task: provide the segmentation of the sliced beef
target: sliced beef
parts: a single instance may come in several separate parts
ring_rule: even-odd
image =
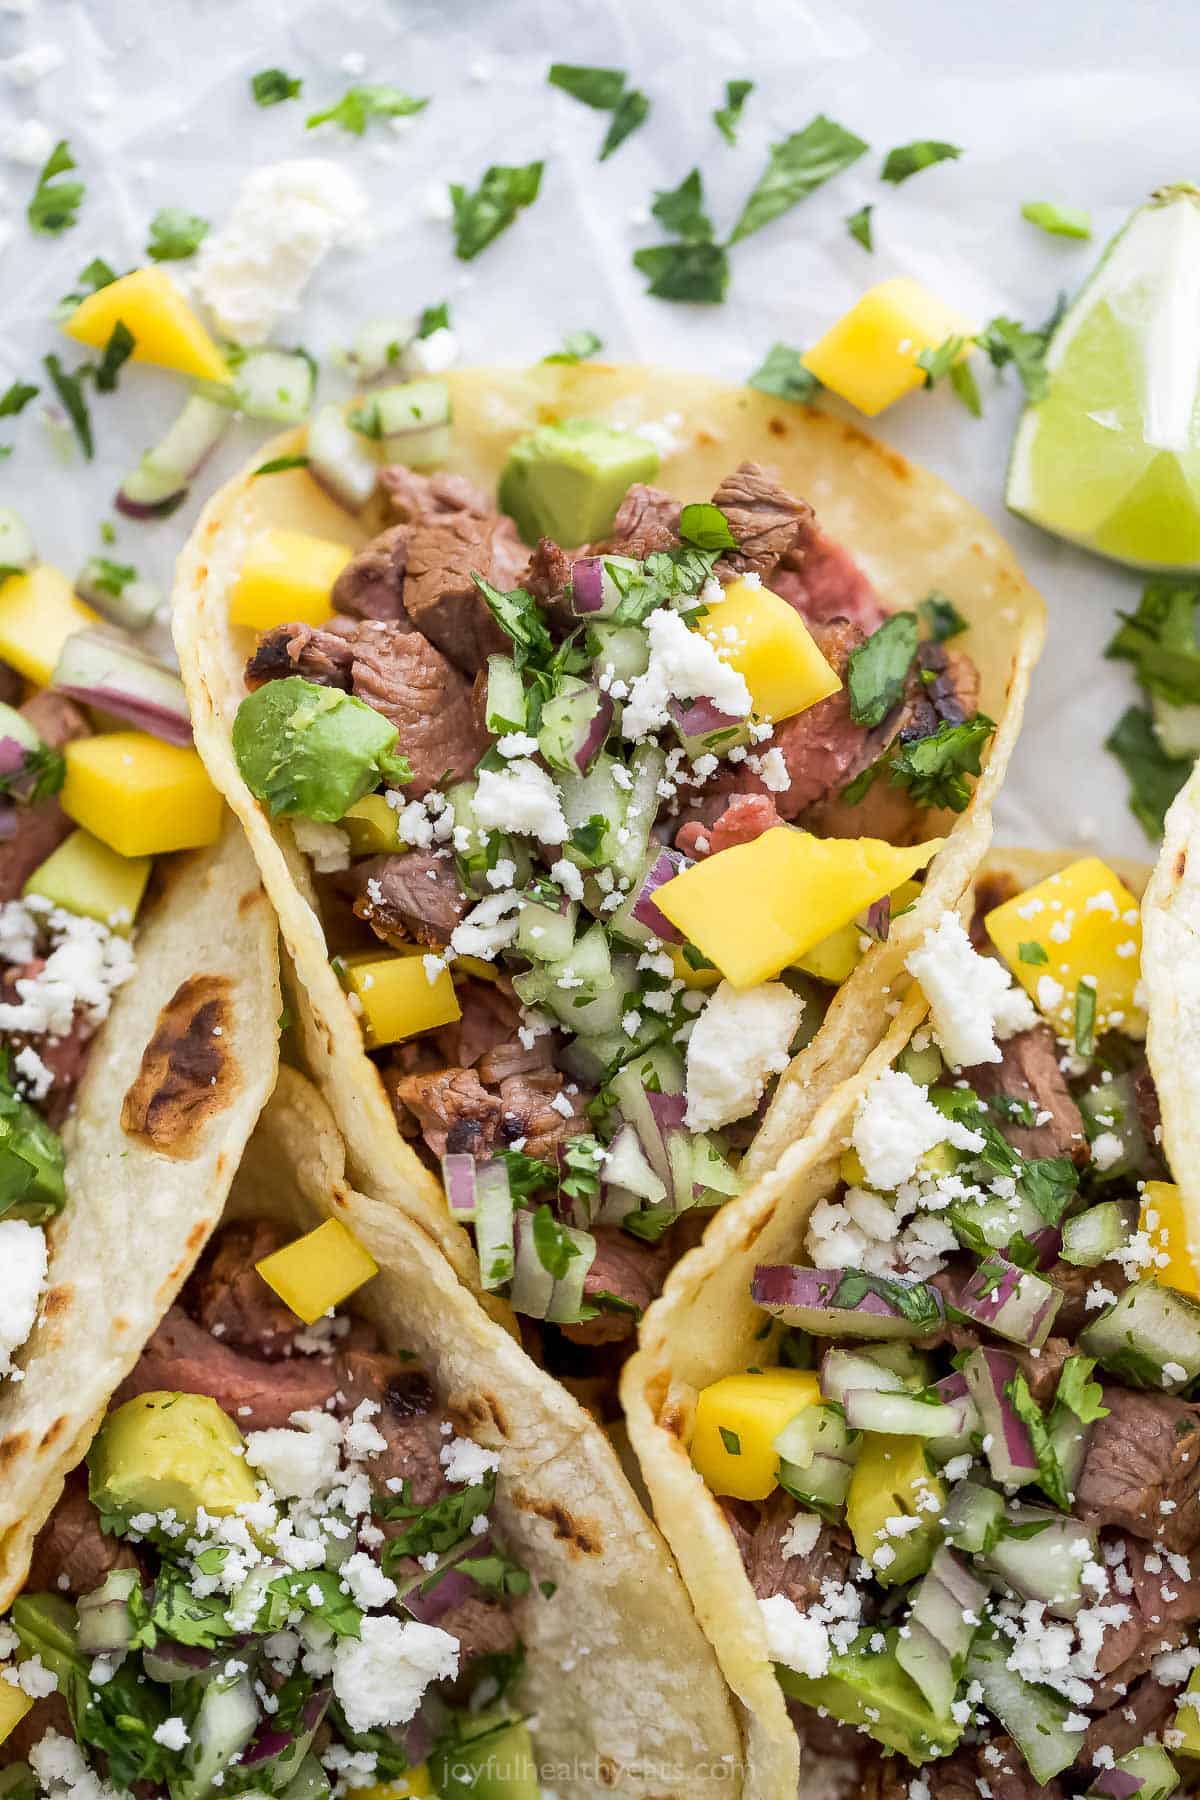
[[[56,1692],[36,1702],[0,1744],[0,1768],[7,1768],[16,1763],[27,1761],[30,1751],[52,1730],[69,1739],[74,1738],[74,1730],[66,1700],[62,1693]]]
[[[723,554],[717,566],[718,575],[737,576],[753,571],[766,581],[783,555],[794,544],[803,527],[811,526],[813,515],[807,503],[797,500],[758,464],[747,460],[721,482],[713,496],[713,502],[725,515],[739,550]]]
[[[1060,1259],[1040,1273],[1057,1287],[1064,1297],[1055,1318],[1055,1329],[1061,1335],[1074,1339],[1088,1321],[1096,1316],[1095,1308],[1089,1309],[1086,1302],[1089,1291],[1098,1281],[1107,1290],[1120,1295],[1129,1284],[1129,1279],[1117,1264],[1107,1261],[1101,1269],[1078,1267]]]
[[[488,655],[508,652],[511,642],[497,623],[471,577],[476,572],[503,591],[515,587],[526,567],[528,554],[509,518],[494,512],[482,517],[465,510],[422,519],[410,528],[403,604],[412,624],[459,669],[473,676],[485,665]]]
[[[473,1068],[449,1067],[426,1073],[415,1073],[400,1077],[394,1084],[394,1095],[415,1118],[427,1146],[437,1159],[449,1152],[469,1152],[480,1158],[489,1153],[499,1133],[505,1109],[500,1098],[483,1087]]]
[[[573,1342],[590,1344],[618,1342],[636,1335],[638,1319],[659,1293],[674,1256],[667,1243],[651,1244],[635,1238],[616,1227],[602,1226],[593,1228],[597,1252],[584,1281],[584,1299],[602,1307],[594,1319],[561,1328]],[[623,1304],[617,1308],[605,1306],[603,1296],[611,1296]]]
[[[554,600],[563,593],[571,579],[574,559],[555,542],[543,535],[530,555],[528,565],[519,584],[543,605]]]
[[[844,683],[840,690],[776,726],[772,745],[781,751],[789,776],[789,788],[774,797],[778,812],[787,822],[795,819],[819,802],[840,791],[874,757],[873,740],[876,735],[852,721],[845,678],[850,652],[866,641],[861,628],[843,621],[837,621],[815,634],[825,657]]]
[[[587,1123],[582,1112],[589,1096],[583,1094],[567,1095],[563,1076],[553,1069],[513,1075],[500,1082],[502,1113],[501,1135],[509,1143],[524,1139],[524,1153],[532,1157],[553,1160],[558,1143],[587,1129]]]
[[[1138,1538],[1159,1540],[1171,1551],[1188,1552],[1200,1544],[1200,1508],[1195,1501],[1200,1484],[1200,1407],[1168,1396],[1106,1386],[1103,1398],[1109,1414],[1094,1425],[1083,1467],[1076,1485],[1075,1511],[1085,1521],[1119,1528]]]
[[[77,1010],[66,1033],[58,1037],[33,1032],[9,1031],[4,1032],[4,1047],[15,1056],[26,1048],[32,1049],[51,1076],[51,1087],[37,1103],[41,1113],[56,1130],[66,1118],[86,1066],[89,1046],[98,1026]],[[38,957],[27,963],[9,966],[0,973],[0,1003],[18,1006],[24,998],[23,984],[35,979],[45,967],[45,959]]]
[[[89,1499],[86,1469],[77,1469],[70,1476],[63,1494],[35,1539],[27,1585],[30,1591],[61,1591],[75,1598],[98,1587],[109,1573],[117,1569],[135,1569],[139,1566],[132,1550],[118,1539],[104,1534],[98,1513]]]
[[[823,1522],[813,1548],[801,1555],[789,1554],[784,1545],[798,1512],[794,1500],[779,1490],[762,1506],[758,1522],[743,1560],[755,1593],[760,1599],[782,1594],[803,1611],[820,1599],[822,1584],[828,1580],[843,1586],[847,1578],[854,1549],[847,1532]]]
[[[882,1754],[871,1739],[866,1738],[867,1751],[861,1768],[859,1784],[845,1795],[845,1800],[909,1800],[911,1776],[907,1764],[901,1758]],[[973,1776],[964,1766],[962,1784],[938,1787],[939,1800],[980,1800]],[[815,1717],[819,1726],[824,1723],[811,1709],[805,1708],[806,1720],[801,1722],[803,1748],[816,1754],[830,1754],[822,1750],[819,1739],[825,1734],[808,1728],[807,1719]],[[934,1770],[942,1770],[942,1764],[938,1763],[921,1772],[926,1786],[933,1795],[932,1779]],[[837,1721],[830,1720],[838,1732],[851,1732],[854,1728],[839,1726]],[[831,1754],[853,1755],[853,1744],[848,1744],[846,1749]]]
[[[977,712],[980,693],[979,671],[971,658],[963,651],[951,650],[933,641],[926,641],[920,647],[918,654],[918,667],[921,672],[923,697],[934,713],[934,729],[943,724],[959,725]]]
[[[344,1397],[344,1412],[351,1413],[365,1399],[381,1407],[370,1421],[387,1441],[387,1448],[367,1460],[366,1467],[376,1488],[383,1491],[389,1479],[408,1481],[412,1503],[421,1506],[431,1504],[448,1490],[440,1455],[450,1436],[441,1429],[446,1421],[427,1376],[418,1366],[382,1352],[350,1349],[339,1356],[339,1388]]]
[[[679,543],[678,529],[681,504],[663,491],[647,485],[636,483],[630,486],[615,516],[609,539],[592,547],[597,551],[626,556],[640,560],[655,552],[677,547]]]
[[[869,579],[858,567],[848,551],[827,537],[814,521],[803,527],[767,583],[791,603],[813,625],[827,624],[838,618],[857,624],[866,636],[883,624],[886,613]]]
[[[1148,1146],[1157,1154],[1161,1154],[1162,1133],[1161,1128],[1161,1112],[1156,1085],[1147,1062],[1143,1062],[1136,1070],[1133,1079],[1135,1106],[1139,1123]]]
[[[481,1078],[487,1084],[497,1084],[502,1077],[515,1072],[509,1065],[516,1057],[522,1066],[547,1066],[548,1061],[526,1065],[525,1060],[532,1054],[523,1049],[517,1035],[520,1023],[520,1007],[511,991],[499,983],[467,978],[456,985],[462,1017],[435,1033],[437,1046],[447,1063],[469,1068],[478,1065]],[[544,1046],[549,1040],[545,1037],[536,1041]]]
[[[989,1744],[990,1756],[982,1746],[975,1755],[976,1784],[975,1791],[979,1795],[978,1779],[986,1782],[993,1800],[1063,1800],[1063,1786],[1056,1777],[1046,1782],[1038,1782],[1033,1776],[1023,1755],[1011,1739],[1000,1733]],[[957,1800],[957,1790],[932,1789],[934,1800]],[[936,1763],[931,1766],[930,1773],[942,1766]]]
[[[676,847],[692,858],[698,859],[735,846],[752,842],[768,830],[783,823],[772,798],[769,794],[745,793],[733,796],[711,827],[693,819],[681,826],[675,837]]]
[[[172,1390],[208,1394],[246,1431],[286,1426],[293,1411],[324,1407],[339,1386],[335,1364],[330,1358],[314,1356],[267,1362],[225,1346],[177,1306],[171,1308],[147,1344],[138,1363],[115,1394],[114,1406],[149,1391]]]
[[[65,815],[56,797],[49,797],[33,805],[17,806],[14,836],[0,842],[0,903],[19,898],[26,880],[75,829],[74,822]],[[49,747],[57,749],[91,732],[83,712],[71,700],[48,689],[37,693],[19,710]]]
[[[515,1649],[519,1641],[519,1633],[513,1614],[501,1603],[479,1594],[471,1595],[437,1619],[438,1628],[449,1633],[459,1640],[459,1680],[469,1664],[482,1656],[507,1653]]]
[[[337,613],[364,620],[402,620],[405,615],[404,589],[412,527],[406,524],[398,524],[381,533],[351,559],[333,586],[332,600]]]
[[[1075,1766],[1087,1777],[1092,1773],[1096,1751],[1109,1749],[1117,1760],[1162,1730],[1177,1706],[1177,1692],[1161,1684],[1151,1675],[1147,1675],[1108,1711],[1093,1721],[1085,1734],[1083,1746]]]
[[[187,1301],[197,1323],[224,1344],[272,1362],[291,1353],[304,1324],[264,1282],[255,1265],[290,1241],[293,1234],[266,1220],[232,1223],[220,1230],[188,1284]]]
[[[1088,1144],[1080,1113],[1069,1091],[1059,1065],[1058,1045],[1050,1026],[1041,1023],[1000,1043],[1001,1060],[964,1069],[962,1075],[984,1102],[1000,1096],[1031,1105],[1035,1118],[1050,1114],[1045,1123],[1026,1126],[1005,1119],[999,1110],[992,1115],[1010,1144],[1026,1159],[1070,1155],[1078,1162],[1089,1160]]]
[[[438,471],[426,477],[402,465],[390,465],[381,469],[379,480],[393,511],[404,522],[415,523],[447,513],[466,512],[483,517],[495,512],[494,502],[465,476]]]
[[[418,850],[399,854],[382,856],[355,863],[347,873],[356,893],[352,909],[381,939],[394,945],[410,940],[429,945],[443,947],[471,904],[461,890],[452,858]]]
[[[1126,1563],[1133,1581],[1134,1593],[1139,1610],[1149,1625],[1159,1627],[1187,1624],[1200,1618],[1200,1576],[1189,1558],[1190,1573],[1185,1576],[1172,1567],[1157,1549],[1148,1549],[1134,1537],[1126,1539]]]
[[[278,626],[264,634],[245,668],[246,684],[253,690],[270,681],[295,675],[318,684],[349,692],[352,686],[353,652],[351,640],[346,636],[296,623]]]
[[[488,740],[472,710],[470,684],[419,631],[411,631],[399,623],[362,623],[353,635],[352,692],[392,722],[399,731],[398,751],[408,757],[414,774],[404,793],[418,799],[443,782],[467,779],[487,747]]]
[[[499,1042],[481,1056],[478,1063],[480,1077],[487,1084],[497,1086],[513,1076],[545,1072],[552,1068],[556,1040],[551,1033],[542,1033],[534,1039],[533,1044],[527,1048],[521,1044],[519,1037]]]
[[[1051,1336],[1047,1339],[1038,1352],[1006,1346],[1026,1379],[1033,1397],[1042,1406],[1053,1399],[1063,1364],[1074,1351],[1073,1345],[1064,1337]]]
[[[901,1772],[906,1766],[898,1758],[886,1757],[864,1729],[842,1722],[796,1700],[788,1700],[788,1711],[800,1737],[803,1751],[812,1757],[833,1758],[861,1766],[861,1792],[853,1783],[844,1790],[843,1800],[908,1800],[907,1779]]]

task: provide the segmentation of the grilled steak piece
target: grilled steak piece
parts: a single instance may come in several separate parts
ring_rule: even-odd
[[[723,480],[711,498],[724,515],[739,549],[723,553],[715,569],[719,577],[732,578],[752,571],[767,582],[784,553],[794,544],[804,527],[812,525],[812,510],[805,501],[797,500],[758,464],[747,460]]]
[[[295,623],[278,626],[264,634],[245,668],[246,684],[253,690],[270,681],[295,675],[318,684],[350,692],[352,685],[353,650],[351,637]]]
[[[993,1117],[1006,1138],[1022,1157],[1031,1159],[1067,1155],[1082,1163],[1089,1159],[1089,1148],[1080,1113],[1068,1089],[1060,1067],[1057,1042],[1049,1025],[1040,1024],[1000,1042],[1001,1060],[962,1070],[963,1077],[984,1102],[1000,1096],[1030,1105],[1037,1121],[1048,1115],[1044,1122],[1026,1126],[1004,1118],[998,1110]]]
[[[1109,1416],[1095,1423],[1076,1488],[1075,1511],[1085,1521],[1119,1528],[1138,1538],[1161,1541],[1171,1551],[1188,1552],[1200,1544],[1200,1509],[1195,1498],[1200,1487],[1200,1407],[1169,1396],[1106,1386],[1103,1393]]]
[[[472,710],[470,686],[462,674],[420,633],[395,622],[359,624],[353,636],[352,692],[392,722],[399,731],[397,750],[407,756],[414,772],[412,780],[405,788],[405,794],[418,799],[443,782],[470,777],[489,742]]]
[[[653,553],[679,546],[678,528],[681,504],[663,491],[641,483],[635,483],[630,486],[615,516],[610,538],[592,547],[594,551],[626,556],[641,560]]]
[[[76,828],[53,795],[33,805],[18,805],[15,810],[15,830],[12,837],[0,842],[0,903],[19,898],[26,880]],[[36,694],[19,710],[50,748],[60,749],[69,742],[91,734],[84,713],[70,700],[48,688]]]
[[[452,859],[422,851],[376,857],[354,864],[347,874],[355,894],[353,909],[385,942],[398,943],[408,940],[444,947],[470,904],[460,887]]]
[[[886,613],[871,583],[846,550],[825,535],[815,521],[803,527],[768,580],[768,585],[795,606],[811,625],[827,624],[838,618],[855,623],[868,636],[885,620]]]
[[[337,1367],[329,1356],[308,1356],[268,1362],[227,1347],[175,1305],[170,1309],[147,1344],[135,1368],[118,1389],[112,1404],[116,1406],[147,1391],[169,1390],[206,1394],[216,1400],[244,1432],[286,1426],[293,1411],[323,1407],[339,1385]]]
[[[438,1070],[404,1075],[393,1084],[396,1098],[415,1116],[425,1143],[437,1159],[449,1152],[469,1152],[481,1158],[489,1153],[499,1134],[504,1108],[500,1098],[483,1087],[474,1069],[449,1067]]]
[[[600,1226],[592,1228],[596,1243],[596,1255],[584,1281],[584,1300],[601,1304],[602,1309],[595,1318],[560,1328],[575,1343],[594,1344],[619,1342],[636,1335],[638,1318],[658,1295],[674,1257],[666,1243],[652,1244],[636,1239],[618,1227]],[[610,1295],[624,1304],[620,1308],[604,1307],[600,1296]]]
[[[347,564],[335,583],[331,597],[337,613],[364,620],[402,620],[405,615],[404,589],[412,527],[399,523],[377,536]]]
[[[305,1329],[297,1315],[268,1287],[254,1265],[290,1241],[292,1234],[268,1220],[233,1222],[219,1231],[188,1285],[188,1300],[197,1323],[227,1346],[272,1361],[291,1354],[297,1334]]]
[[[114,1569],[136,1569],[139,1565],[131,1548],[102,1531],[99,1515],[88,1497],[87,1471],[81,1467],[70,1474],[65,1490],[35,1540],[27,1585],[30,1592],[43,1590],[67,1592],[73,1598],[96,1589]]]

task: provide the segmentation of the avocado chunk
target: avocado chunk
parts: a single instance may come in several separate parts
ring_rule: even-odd
[[[807,1677],[780,1664],[775,1667],[784,1694],[825,1710],[841,1722],[861,1727],[885,1748],[902,1754],[915,1766],[952,1752],[963,1729],[950,1718],[937,1716],[918,1687],[897,1662],[898,1629],[885,1631],[885,1649],[876,1652],[869,1646],[877,1628],[869,1627],[859,1633],[848,1650],[832,1655],[827,1673],[821,1678]]]
[[[79,1648],[75,1607],[59,1593],[35,1592],[19,1594],[12,1606],[11,1622],[20,1640],[22,1650],[27,1656],[39,1655],[44,1667],[57,1678],[59,1693],[65,1698],[74,1719],[79,1717],[88,1697],[88,1669],[90,1661]]]
[[[85,830],[77,829],[28,877],[22,890],[23,897],[39,896],[66,911],[93,919],[125,937],[131,932],[152,865],[151,857],[124,857]]]
[[[925,1572],[942,1537],[940,1521],[945,1506],[945,1487],[929,1467],[922,1439],[867,1432],[852,1475],[846,1503],[846,1518],[859,1555],[869,1562],[875,1579],[885,1586],[903,1585]],[[899,1518],[919,1520],[918,1526],[901,1535],[888,1530],[889,1522]]]
[[[541,427],[513,444],[497,491],[501,508],[512,516],[524,541],[532,544],[543,535],[568,548],[605,537],[610,532],[617,509],[631,483],[650,481],[659,469],[660,457],[650,441],[600,422],[586,419],[572,419]]]
[[[88,1453],[90,1499],[100,1512],[129,1518],[143,1512],[158,1514],[172,1509],[181,1521],[194,1522],[199,1508],[220,1516],[257,1499],[257,1484],[240,1451],[244,1442],[237,1426],[213,1399],[204,1395],[156,1391],[140,1395],[108,1414]]]
[[[430,1757],[430,1771],[439,1800],[538,1800],[541,1793],[528,1726],[508,1713],[492,1711],[457,1720],[458,1733],[439,1742]]]
[[[230,736],[242,778],[273,816],[301,815],[317,822],[337,823],[349,807],[377,787],[382,779],[398,785],[412,778],[407,758],[395,753],[399,731],[386,717],[350,694],[293,676],[268,682],[241,701]]]

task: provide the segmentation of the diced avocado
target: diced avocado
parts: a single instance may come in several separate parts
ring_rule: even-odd
[[[523,1721],[495,1711],[456,1721],[464,1734],[440,1742],[430,1757],[430,1770],[439,1800],[539,1800],[540,1790],[529,1731]]]
[[[1193,1670],[1171,1725],[1172,1732],[1178,1735],[1178,1741],[1173,1740],[1174,1754],[1194,1758],[1200,1758],[1200,1704],[1194,1703],[1192,1697],[1200,1693],[1200,1667]]]
[[[395,752],[399,732],[384,716],[350,694],[291,676],[262,685],[241,702],[232,728],[231,743],[244,781],[274,816],[298,814],[318,822],[337,823],[349,806],[376,787],[381,778],[402,783],[411,775],[406,760]]]
[[[1147,1744],[1136,1747],[1115,1761],[1113,1771],[1132,1778],[1140,1784],[1136,1800],[1165,1800],[1179,1786],[1180,1776],[1170,1756],[1158,1745]],[[1097,1784],[1088,1790],[1087,1800],[1092,1796],[1104,1797],[1118,1790],[1109,1778],[1101,1777]]]
[[[848,1650],[832,1655],[826,1676],[814,1679],[777,1664],[776,1673],[785,1694],[824,1710],[843,1723],[861,1727],[885,1748],[900,1753],[916,1766],[951,1753],[963,1729],[950,1718],[934,1714],[920,1690],[900,1666],[896,1657],[898,1631],[894,1628],[884,1633],[885,1647],[881,1652],[870,1648],[877,1631],[872,1627],[859,1632]]]
[[[181,1520],[194,1521],[200,1507],[213,1514],[229,1514],[239,1505],[257,1500],[256,1482],[242,1455],[243,1439],[235,1423],[212,1398],[204,1395],[156,1391],[137,1396],[108,1415],[88,1453],[90,1499],[101,1512],[130,1517],[143,1511],[156,1514],[172,1509]]]
[[[948,1142],[941,1142],[923,1153],[919,1159],[921,1168],[935,1175],[952,1174],[964,1159],[965,1153]]]
[[[22,1593],[12,1604],[11,1622],[18,1635],[24,1656],[40,1656],[43,1666],[57,1678],[59,1689],[75,1717],[87,1700],[87,1671],[90,1660],[81,1653],[78,1643],[75,1607],[59,1593]]]
[[[933,1362],[931,1357],[911,1344],[898,1341],[884,1341],[866,1346],[863,1353],[867,1358],[897,1374],[909,1390],[917,1392],[927,1387],[934,1378]]]
[[[645,439],[594,420],[570,418],[558,424],[543,426],[514,443],[500,480],[498,493],[501,508],[513,517],[525,542],[534,543],[543,534],[566,548],[607,537],[624,494],[632,483],[650,481],[658,471],[660,458],[653,445]]]
[[[96,920],[120,935],[130,935],[152,866],[151,857],[124,857],[82,828],[72,832],[28,878],[22,891],[24,897],[39,896],[67,911]]]
[[[854,1470],[846,1502],[846,1517],[859,1554],[869,1563],[876,1580],[885,1586],[903,1585],[926,1571],[942,1536],[939,1522],[946,1502],[943,1482],[930,1470],[921,1439],[888,1434],[866,1433]],[[906,1532],[888,1528],[893,1520],[917,1520],[916,1526]]]

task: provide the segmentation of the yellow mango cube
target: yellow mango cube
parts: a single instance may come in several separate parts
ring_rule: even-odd
[[[749,988],[778,974],[930,862],[942,839],[901,849],[877,839],[823,839],[786,827],[773,828],[749,844],[734,846],[698,863],[658,889],[654,899],[667,918],[738,988]]]
[[[1059,1035],[1071,1040],[1075,1029],[1076,993],[1081,981],[1095,982],[1095,1033],[1117,1028],[1134,1037],[1145,1036],[1146,1014],[1135,998],[1140,976],[1141,928],[1138,900],[1107,865],[1093,856],[1077,861],[990,911],[984,921],[989,938],[1012,972]]]
[[[428,979],[422,954],[394,953],[386,956],[367,952],[343,958],[340,965],[344,982],[356,1005],[365,1040],[373,1046],[397,1042],[460,1019],[461,1011],[449,971],[443,968],[432,982]]]
[[[300,1319],[309,1325],[332,1310],[379,1272],[377,1263],[348,1226],[333,1218],[256,1263],[255,1268],[264,1281]]]
[[[772,590],[739,579],[724,590],[724,598],[699,621],[698,629],[730,665],[741,673],[749,689],[757,717],[778,722],[800,712],[839,690],[843,683],[823,655],[798,611]]]
[[[768,1497],[777,1485],[779,1457],[773,1441],[793,1417],[822,1400],[817,1373],[776,1367],[728,1376],[699,1391],[690,1450],[693,1463],[713,1493],[754,1501]]]
[[[231,623],[263,631],[294,620],[317,627],[334,615],[330,590],[353,554],[347,546],[305,533],[270,527],[253,538],[230,597],[229,616]]]
[[[1200,1667],[1193,1669],[1165,1740],[1170,1746],[1171,1755],[1192,1758],[1200,1758],[1200,1700],[1193,1703],[1189,1696],[1200,1696]]]
[[[59,802],[70,818],[123,857],[136,858],[214,843],[220,831],[223,803],[195,749],[167,743],[147,733],[127,729],[78,740],[65,746],[66,775]]]
[[[432,1800],[434,1793],[431,1776],[427,1764],[423,1763],[411,1767],[389,1781],[354,1789],[355,1800]]]
[[[796,966],[820,980],[839,986],[847,979],[865,953],[864,944],[865,933],[856,921],[841,927],[798,959]],[[891,896],[893,917],[913,903],[921,891],[918,884],[908,880]]]
[[[405,848],[399,836],[398,814],[383,794],[370,794],[352,804],[339,822],[339,827],[348,835],[352,856],[366,856],[401,851]]]
[[[916,363],[919,353],[937,348],[952,336],[970,340],[975,331],[975,324],[909,277],[886,280],[868,290],[802,357],[803,363],[825,386],[871,417],[923,384],[926,372]],[[969,354],[970,342],[965,341],[956,361]]]
[[[24,897],[41,896],[64,910],[97,920],[119,935],[130,935],[152,867],[150,856],[125,857],[82,828],[72,833],[26,880],[22,892]]]
[[[1200,1221],[1188,1196],[1179,1186],[1169,1182],[1148,1181],[1142,1191],[1139,1230],[1147,1233],[1155,1259],[1146,1272],[1161,1284],[1200,1300]]]
[[[33,1699],[20,1688],[12,1684],[6,1679],[0,1678],[0,1743],[4,1742],[29,1711],[33,1704]]]
[[[171,369],[185,375],[227,384],[231,375],[219,349],[170,276],[161,267],[151,266],[132,271],[85,298],[63,324],[65,333],[80,342],[102,351],[119,320],[135,337],[132,359]]]
[[[699,990],[707,990],[719,985],[722,979],[721,970],[711,967],[694,968],[688,961],[681,946],[675,944],[663,946],[671,958],[675,978],[681,981],[688,988]]]
[[[26,573],[11,576],[0,585],[0,658],[37,686],[48,686],[65,640],[77,631],[101,623],[97,614],[76,597],[68,580],[59,570],[41,563]]]

